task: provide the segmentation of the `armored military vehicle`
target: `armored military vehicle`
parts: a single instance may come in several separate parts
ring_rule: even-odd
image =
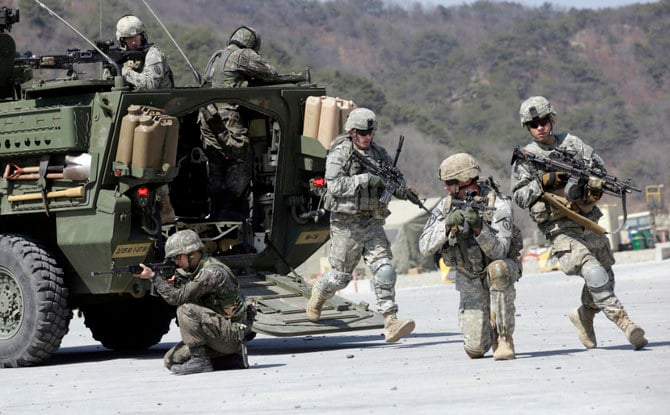
[[[256,303],[255,332],[278,336],[292,336],[384,327],[380,316],[363,303],[354,304],[337,296],[326,305],[320,324],[309,323],[304,311],[311,286],[293,270],[328,240],[328,215],[321,207],[326,151],[318,140],[302,135],[306,98],[325,95],[327,91],[309,82],[245,88],[177,88],[169,90],[132,91],[119,76],[109,79],[79,79],[76,65],[94,60],[97,50],[70,50],[65,55],[16,57],[16,45],[8,31],[19,19],[18,10],[3,8],[0,14],[0,168],[4,173],[0,183],[0,367],[19,367],[40,364],[59,348],[75,309],[95,338],[108,348],[121,351],[141,350],[158,343],[168,330],[175,311],[159,297],[151,295],[150,283],[132,276],[127,265],[163,262],[163,243],[171,233],[188,228],[196,230],[206,243],[208,251],[230,266],[238,275],[245,295]],[[236,103],[248,127],[254,151],[252,185],[244,209],[248,217],[231,220],[213,219],[209,211],[207,158],[203,150],[197,119],[199,109],[211,103]],[[177,219],[162,223],[160,189],[167,185]],[[36,72],[47,72],[46,67],[58,75],[32,79]]]

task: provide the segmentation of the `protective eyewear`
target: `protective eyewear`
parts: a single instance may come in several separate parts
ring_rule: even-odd
[[[450,179],[452,180],[448,180],[444,181],[445,186],[454,186],[459,184],[459,180],[455,179]]]
[[[538,126],[544,126],[550,122],[551,121],[549,117],[545,117],[540,119],[532,121],[527,122],[526,125],[531,128],[534,129],[538,128]]]
[[[356,129],[356,133],[360,136],[367,136],[372,135],[372,134],[374,131],[374,129],[361,130],[362,129]]]

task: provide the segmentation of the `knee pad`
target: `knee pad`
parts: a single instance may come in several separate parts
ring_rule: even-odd
[[[374,275],[374,277],[381,285],[386,286],[392,286],[395,284],[397,277],[396,271],[391,264],[384,264],[378,268]]]
[[[609,275],[605,269],[599,264],[590,264],[588,261],[584,266],[582,270],[582,276],[584,277],[586,284],[589,288],[597,289],[603,287],[609,283]]]
[[[602,301],[614,295],[612,287],[610,283],[610,277],[606,270],[600,264],[589,266],[587,262],[583,269],[583,275],[587,287],[593,298],[596,302]]]
[[[488,265],[487,271],[490,281],[490,285],[491,289],[498,291],[502,291],[506,290],[509,286],[512,280],[511,276],[511,272],[509,266],[505,261],[501,260],[497,260]]]
[[[323,276],[315,283],[318,285],[317,289],[325,298],[330,298],[338,291],[346,287],[353,278],[353,274],[338,271],[334,269],[332,269],[323,274]]]

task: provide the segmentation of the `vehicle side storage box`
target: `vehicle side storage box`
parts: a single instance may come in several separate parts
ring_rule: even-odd
[[[50,107],[41,109],[0,112],[0,157],[11,157],[27,155],[39,155],[47,153],[53,154],[86,151],[90,134],[90,107],[84,106],[65,106],[61,107]]]

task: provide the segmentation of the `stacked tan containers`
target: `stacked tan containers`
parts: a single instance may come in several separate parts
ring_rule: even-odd
[[[332,141],[335,137],[343,132],[343,127],[349,114],[357,106],[353,101],[324,96],[311,96],[307,98],[304,121],[303,136],[314,138],[320,142],[324,148],[328,150]]]

